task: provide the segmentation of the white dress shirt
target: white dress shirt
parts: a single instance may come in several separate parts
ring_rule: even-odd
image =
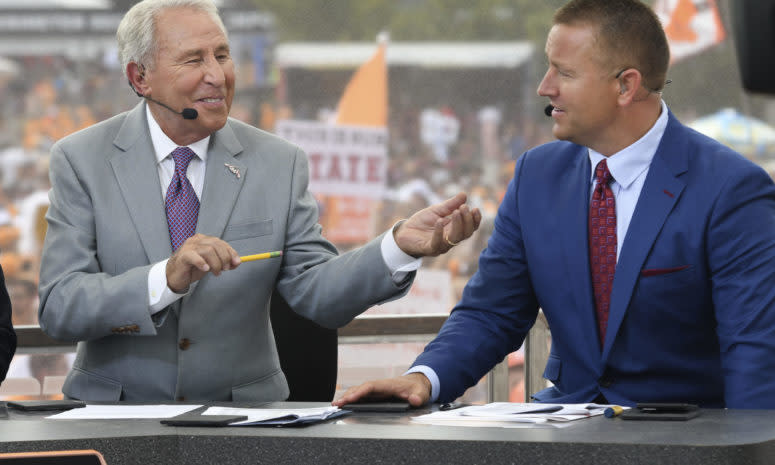
[[[178,147],[162,130],[146,105],[146,113],[151,139],[154,147],[162,195],[165,199],[167,190],[174,174],[174,162],[170,153]],[[421,259],[417,259],[403,252],[396,243],[392,233],[384,234],[381,244],[381,250],[383,258],[394,282],[399,283],[403,281],[409,273],[418,269],[421,264]],[[185,295],[176,293],[169,289],[166,277],[166,269],[167,259],[153,265],[149,271],[148,280],[149,310],[151,314],[155,314]],[[204,186],[205,170],[209,140],[209,136],[188,146],[196,155],[189,164],[186,175],[195,191],[198,198],[201,198]]]
[[[650,130],[636,142],[616,153],[608,157],[607,166],[614,180],[611,184],[611,188],[614,195],[617,218],[617,261],[631,220],[651,163],[664,133],[667,124],[668,114],[666,103],[661,101],[661,113],[657,120]],[[432,388],[430,401],[435,402],[438,398],[440,387],[440,381],[434,370],[424,365],[418,365],[408,370],[406,374],[416,372],[422,373],[430,380]],[[588,155],[591,163],[590,182],[590,193],[595,189],[595,169],[597,165],[605,156],[589,148]]]

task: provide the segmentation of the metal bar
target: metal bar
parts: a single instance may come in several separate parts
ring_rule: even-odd
[[[49,348],[68,348],[75,349],[76,343],[57,340],[52,338],[46,334],[36,325],[20,325],[14,327],[17,337],[17,346],[20,348],[32,348],[36,349]]]
[[[529,332],[525,341],[525,364],[524,368],[525,384],[525,402],[530,402],[531,395],[547,387],[547,383],[543,378],[542,373],[549,355],[549,342],[550,334],[547,321],[542,312],[539,312],[538,316],[534,325]]]
[[[508,378],[509,374],[508,365],[508,357],[506,357],[489,372],[487,376],[488,397],[487,402],[509,402],[509,382]]]
[[[358,317],[345,326],[339,329],[338,333],[340,337],[369,336],[436,334],[449,316],[445,314],[414,314],[412,315],[363,315]]]

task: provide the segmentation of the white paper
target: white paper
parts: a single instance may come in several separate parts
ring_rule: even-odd
[[[82,408],[76,408],[47,417],[47,418],[56,420],[67,419],[140,419],[170,418],[190,411],[202,406],[200,405],[88,405]]]
[[[608,405],[596,404],[545,404],[496,402],[490,404],[470,406],[448,411],[440,411],[411,418],[415,422],[438,425],[479,426],[508,426],[516,424],[530,424],[534,425],[564,423],[575,420],[587,418],[603,414]]]

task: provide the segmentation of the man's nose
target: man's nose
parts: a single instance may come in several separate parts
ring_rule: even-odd
[[[225,73],[223,68],[223,64],[218,61],[215,57],[211,57],[205,61],[204,72],[204,78],[206,82],[215,86],[219,86],[223,84],[225,80]]]
[[[542,97],[551,96],[556,93],[554,83],[553,74],[550,68],[545,74],[540,83],[537,89],[537,94]]]

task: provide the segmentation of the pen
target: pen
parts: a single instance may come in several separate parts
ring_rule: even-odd
[[[620,406],[618,406],[614,405],[614,406],[609,407],[604,410],[604,416],[608,418],[613,418],[619,415],[623,412],[624,409]]]
[[[265,259],[283,256],[283,251],[274,251],[270,252],[244,256],[240,257],[241,262],[246,262]]]
[[[451,410],[463,407],[469,406],[469,404],[458,402],[452,402],[450,403],[444,403],[440,405],[439,409],[440,411],[444,411]]]

